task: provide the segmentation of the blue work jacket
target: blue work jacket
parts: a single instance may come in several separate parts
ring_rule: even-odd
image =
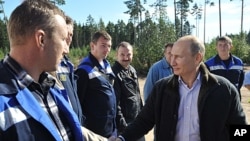
[[[3,141],[50,141],[61,141],[62,139],[56,128],[54,124],[50,118],[37,101],[30,90],[26,88],[21,89],[15,77],[4,67],[1,61],[0,68],[0,73],[2,77],[0,80],[0,140]],[[72,109],[69,104],[59,90],[50,87],[50,92],[55,101],[55,102],[59,109],[65,117],[68,122],[73,135],[72,135],[75,141],[83,141],[83,137],[80,124],[78,119],[76,115]]]

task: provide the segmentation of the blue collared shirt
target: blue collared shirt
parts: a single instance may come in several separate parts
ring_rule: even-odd
[[[198,103],[197,105],[199,92],[201,86],[201,82],[200,73],[199,73],[191,88],[187,88],[189,87],[184,83],[180,77],[179,78],[179,86],[180,98],[180,102],[178,114],[178,121],[176,130],[175,141],[200,141],[199,121],[198,110]]]
[[[161,60],[155,63],[151,66],[147,75],[147,76],[144,86],[143,90],[144,98],[144,103],[150,94],[152,90],[154,85],[155,85],[156,81],[160,80],[160,79],[168,76],[172,74],[172,69],[170,65],[167,61],[165,57],[164,56]]]

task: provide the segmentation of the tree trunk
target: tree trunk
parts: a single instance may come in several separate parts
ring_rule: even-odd
[[[219,34],[221,37],[221,30],[222,32],[221,25],[221,0],[219,0],[219,28],[220,32]]]

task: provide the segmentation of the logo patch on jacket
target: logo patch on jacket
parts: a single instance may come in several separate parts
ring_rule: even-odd
[[[67,75],[65,74],[60,74],[59,77],[60,81],[67,81]]]

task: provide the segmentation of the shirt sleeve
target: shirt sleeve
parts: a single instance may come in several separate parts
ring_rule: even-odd
[[[77,93],[79,100],[81,104],[82,106],[83,104],[83,100],[87,90],[88,82],[89,78],[87,72],[85,72],[85,71],[81,69],[77,69],[75,72],[76,76],[78,77],[77,82]]]
[[[144,86],[143,95],[144,93],[144,103],[145,103],[150,94],[152,90],[154,85],[159,78],[159,76],[158,72],[157,72],[159,68],[158,68],[154,66],[153,66],[149,69],[148,76],[147,74],[146,80]]]
[[[126,128],[127,124],[127,123],[123,115],[121,106],[120,105],[122,97],[121,84],[121,83],[118,77],[116,77],[114,82],[114,86],[113,86],[114,88],[116,97],[117,109],[116,122],[118,131],[121,132]]]
[[[244,87],[246,85],[250,85],[250,71],[249,71],[245,73],[245,75],[243,83]]]

